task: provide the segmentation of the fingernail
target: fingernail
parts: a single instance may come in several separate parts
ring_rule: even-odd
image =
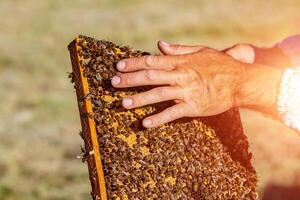
[[[142,123],[143,123],[143,126],[148,127],[150,127],[152,123],[152,120],[148,119],[144,119]]]
[[[125,107],[129,107],[133,104],[133,100],[130,98],[124,98],[122,102],[123,106]]]
[[[118,62],[117,65],[116,65],[118,70],[122,70],[125,69],[126,65],[126,63],[122,61],[120,62]]]
[[[114,76],[111,81],[112,85],[116,85],[120,84],[121,80],[122,79],[118,76]]]
[[[160,43],[164,46],[169,46],[171,45],[166,42],[161,40],[160,39]]]

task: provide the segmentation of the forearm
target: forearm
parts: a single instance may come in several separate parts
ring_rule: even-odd
[[[244,63],[254,63],[252,64],[243,64],[241,63],[239,68],[241,72],[237,74],[238,79],[235,100],[236,106],[247,108],[263,113],[281,121],[289,127],[294,129],[300,132],[300,97],[299,93],[300,83],[300,69],[295,66],[300,66],[300,34],[288,38],[270,48],[261,48],[249,45],[239,44],[225,50],[225,53]]]
[[[278,114],[277,113],[277,102],[278,90],[282,74],[282,70],[280,69],[267,67],[262,65],[254,64],[245,64],[241,74],[239,76],[239,81],[237,84],[236,102],[237,106],[251,109],[263,113],[277,119]]]

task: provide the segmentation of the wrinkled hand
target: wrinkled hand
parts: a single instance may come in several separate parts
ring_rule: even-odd
[[[245,66],[240,62],[225,54],[212,49],[200,46],[172,46],[159,42],[159,48],[166,55],[152,56],[145,56],[138,58],[133,58],[122,60],[117,64],[117,68],[121,73],[111,79],[113,87],[121,88],[151,85],[156,85],[157,87],[151,90],[125,98],[122,103],[125,108],[130,109],[146,105],[170,100],[174,100],[176,104],[159,113],[143,119],[143,125],[148,128],[153,127],[184,117],[195,117],[216,115],[236,106],[236,95],[239,82],[239,76],[245,70]]]

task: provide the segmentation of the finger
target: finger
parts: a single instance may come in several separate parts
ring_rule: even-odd
[[[134,95],[130,97],[127,97],[123,99],[122,103],[125,108],[130,109],[143,106],[161,102],[171,100],[177,99],[181,98],[182,91],[181,88],[175,87],[166,86],[164,87],[158,87],[145,92]]]
[[[235,59],[245,63],[254,63],[255,59],[255,52],[253,48],[249,45],[238,44],[240,45],[236,45],[228,49],[225,49],[224,52],[228,55],[229,55]]]
[[[178,74],[174,72],[170,72],[161,70],[140,70],[142,71],[138,71],[129,73],[122,73],[118,75],[113,77],[111,81],[113,86],[119,88],[134,87],[138,86],[155,85],[174,85],[176,82]]]
[[[187,104],[183,103],[180,103],[166,109],[159,113],[146,118],[143,121],[143,126],[145,126],[147,128],[156,127],[163,124],[170,122],[183,117],[187,116]]]
[[[158,47],[163,54],[168,55],[181,55],[193,53],[197,52],[204,48],[208,48],[207,47],[199,45],[191,46],[187,45],[169,44],[163,41],[159,41],[158,43]]]
[[[174,69],[176,66],[185,61],[183,56],[175,56],[163,55],[160,55],[156,56],[144,56],[137,58],[133,58],[125,59],[117,63],[117,69],[122,72],[128,72],[141,70],[146,69],[153,69],[166,70],[168,71]]]

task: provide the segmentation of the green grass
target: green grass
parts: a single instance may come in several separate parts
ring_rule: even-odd
[[[0,5],[0,97],[1,101],[0,124],[0,200],[32,199],[57,200],[70,199],[74,200],[89,199],[90,188],[86,165],[75,159],[80,152],[81,139],[77,134],[80,129],[80,124],[74,90],[66,75],[71,69],[67,45],[77,34],[84,34],[98,38],[111,40],[120,44],[128,44],[138,49],[157,52],[156,41],[160,39],[178,43],[211,45],[216,48],[222,48],[238,42],[247,42],[259,45],[270,45],[286,36],[297,32],[299,25],[299,0],[293,0],[284,2],[277,0],[266,1],[208,0],[165,1],[117,0],[67,0],[63,1],[57,0],[40,1],[32,0],[1,0]],[[243,111],[242,115],[245,129],[251,140],[255,166],[261,178],[260,186],[261,190],[267,182],[274,181],[289,185],[296,173],[300,174],[300,140],[295,134],[280,124],[250,112]]]

